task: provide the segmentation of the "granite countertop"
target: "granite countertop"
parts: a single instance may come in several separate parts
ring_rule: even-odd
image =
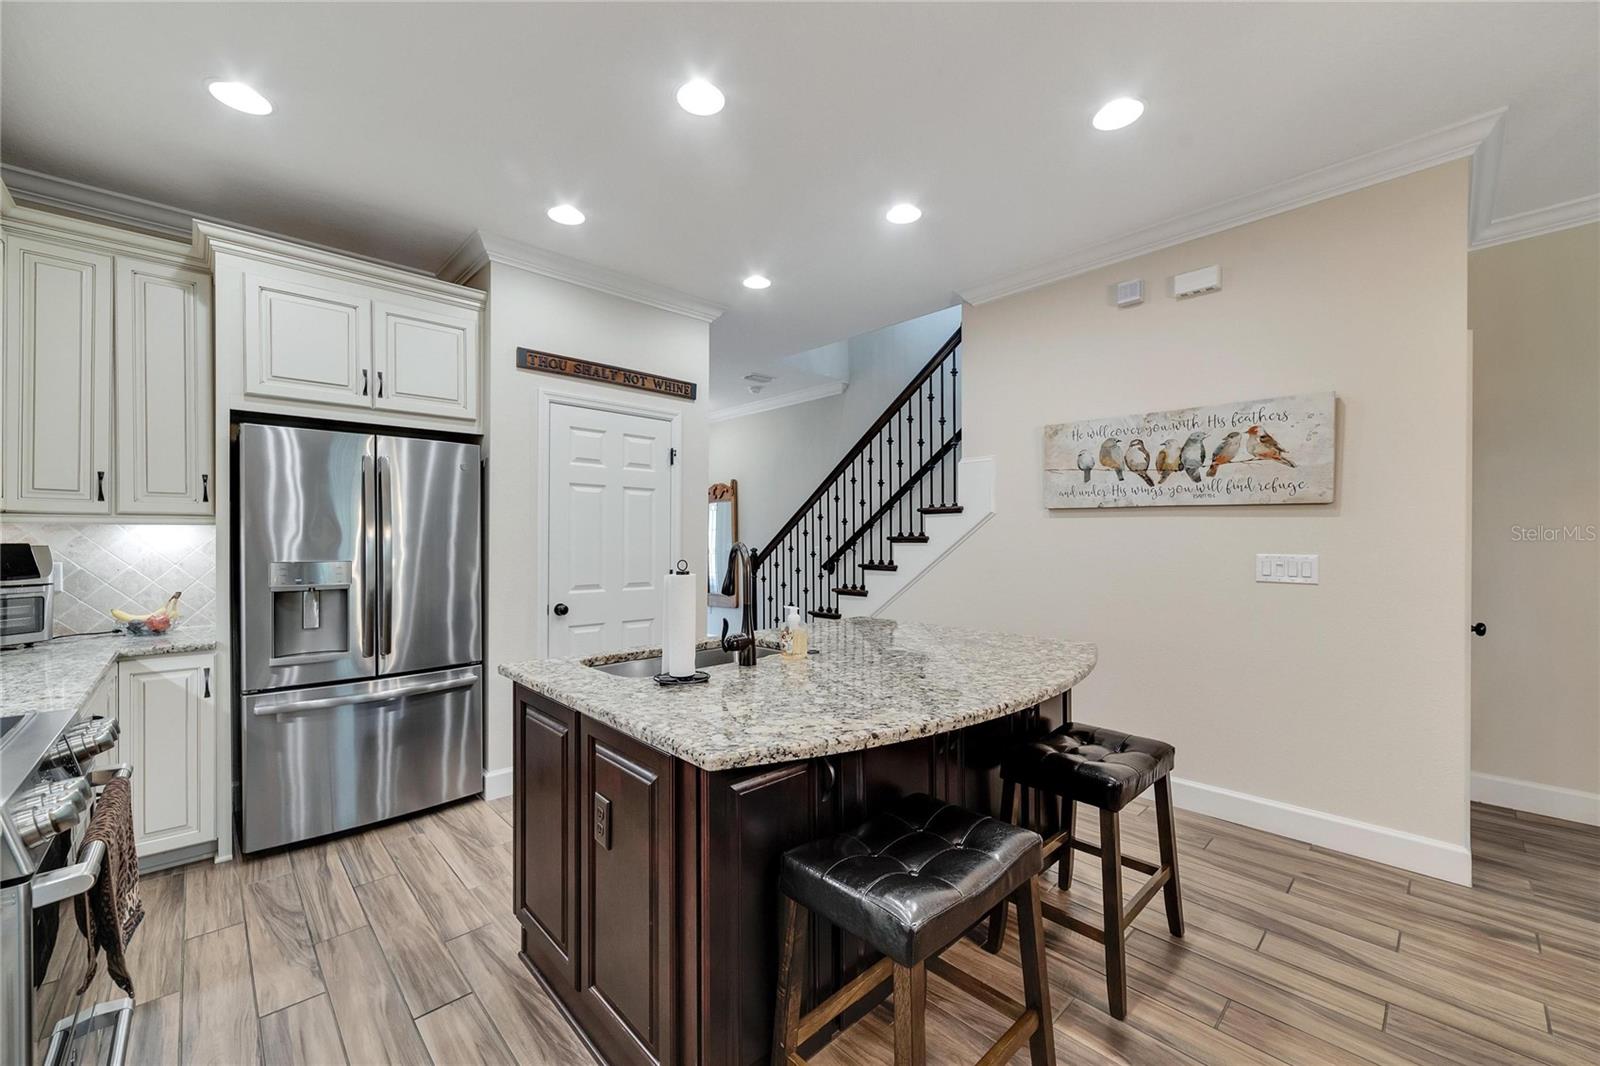
[[[585,659],[560,659],[502,664],[498,672],[517,683],[707,771],[753,766],[875,747],[961,728],[1032,706],[1068,690],[1090,673],[1098,658],[1095,644],[857,617],[839,621],[817,620],[810,626],[813,655],[801,663],[766,656],[750,669],[731,664],[709,667],[707,684],[663,687],[648,679],[620,677],[593,669],[592,665],[660,654],[655,648]],[[762,644],[775,645],[774,631],[758,635]]]
[[[207,626],[186,627],[181,624],[168,635],[159,636],[102,635],[64,637],[30,647],[0,651],[0,708],[7,714],[30,713],[75,712],[92,693],[102,678],[118,661],[156,655],[202,653],[216,649],[215,628]]]

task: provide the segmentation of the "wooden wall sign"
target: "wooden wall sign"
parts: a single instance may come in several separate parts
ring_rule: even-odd
[[[671,396],[692,401],[697,398],[697,383],[570,357],[519,347],[516,351],[516,364],[519,368],[602,382]]]
[[[1053,509],[1247,504],[1317,504],[1334,502],[1336,394],[1326,392],[1050,425],[1044,428],[1044,504]]]

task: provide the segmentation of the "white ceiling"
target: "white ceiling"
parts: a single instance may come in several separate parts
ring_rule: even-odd
[[[713,327],[713,403],[748,400],[737,377],[787,355],[948,305],[962,292],[1157,223],[1505,107],[1491,213],[1497,219],[1600,193],[1600,5],[1582,4],[536,5],[0,4],[0,153],[4,163],[435,271],[473,229],[512,237],[728,307]],[[248,81],[274,101],[276,113],[259,120],[220,108],[203,87],[214,76]],[[673,92],[690,74],[708,76],[727,92],[726,111],[706,120],[678,110]],[[1102,101],[1127,92],[1149,101],[1145,119],[1121,133],[1096,134],[1088,120]],[[543,211],[561,199],[579,204],[590,221],[573,229],[549,223]],[[906,228],[883,222],[884,208],[902,198],[922,205],[924,220]],[[774,279],[763,293],[739,285],[755,269]]]

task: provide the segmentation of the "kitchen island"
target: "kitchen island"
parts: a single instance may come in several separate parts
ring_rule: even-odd
[[[980,811],[995,809],[999,752],[1021,732],[1052,727],[1038,706],[1070,690],[1095,666],[1095,645],[871,619],[814,624],[811,657],[794,663],[766,654],[752,667],[710,665],[706,684],[665,687],[627,672],[656,651],[501,665],[500,672],[515,683],[515,902],[524,959],[602,1060],[611,1063],[753,1065],[768,1057],[777,949],[777,859],[789,847],[854,825],[899,795],[922,790]],[[809,942],[813,998],[819,999],[872,964],[863,944],[816,919]]]

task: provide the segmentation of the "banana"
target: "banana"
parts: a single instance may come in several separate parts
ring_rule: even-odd
[[[115,608],[110,612],[114,620],[128,627],[129,631],[138,634],[149,632],[164,632],[177,621],[179,613],[179,602],[182,591],[173,594],[158,610],[142,615],[138,615]]]

